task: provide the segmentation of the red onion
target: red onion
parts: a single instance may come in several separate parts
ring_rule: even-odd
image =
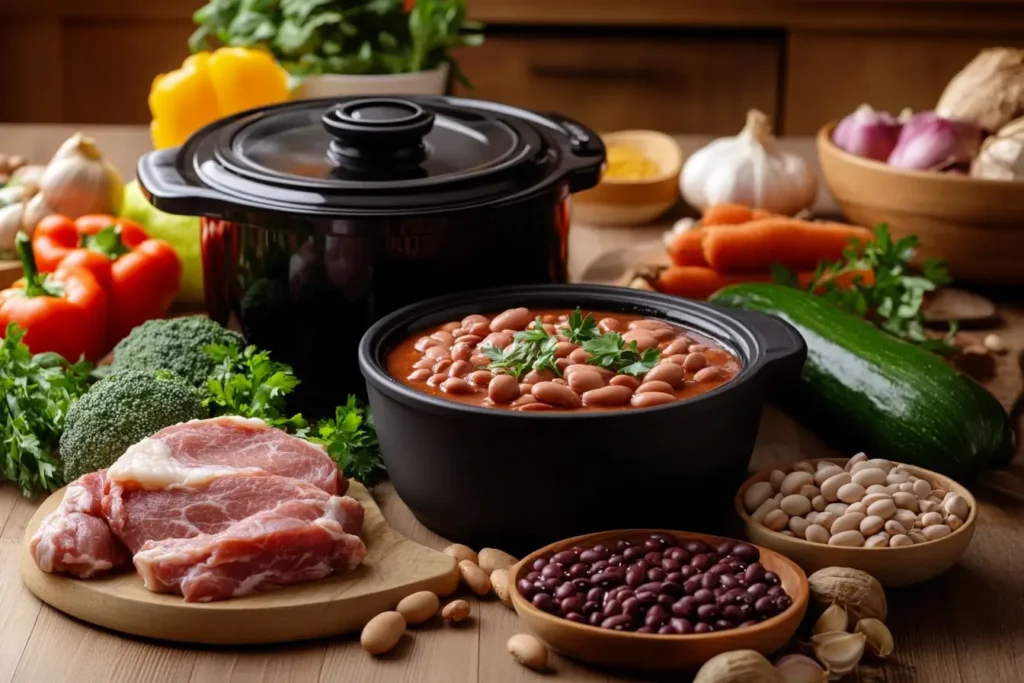
[[[833,133],[833,142],[843,150],[856,155],[885,162],[896,145],[903,125],[887,112],[877,111],[867,104],[862,104],[857,110],[840,121]]]
[[[922,170],[942,170],[958,164],[969,163],[979,150],[982,139],[982,131],[972,124],[946,119],[930,111],[917,113],[904,125],[896,145],[888,159],[888,164],[898,168]]]

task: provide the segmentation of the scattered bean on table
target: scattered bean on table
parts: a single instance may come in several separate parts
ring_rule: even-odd
[[[614,630],[667,635],[714,632],[750,626],[782,613],[792,605],[792,598],[785,592],[778,575],[761,565],[759,549],[747,543],[727,541],[713,548],[701,540],[681,540],[666,534],[656,533],[641,541],[618,540],[592,546],[576,546],[536,560],[526,574],[520,574],[516,589],[537,608],[573,622]]]
[[[642,408],[666,405],[705,393],[732,379],[740,370],[739,358],[712,339],[668,321],[631,314],[600,312],[580,313],[576,321],[590,317],[587,335],[618,334],[620,338],[603,340],[636,347],[617,347],[622,353],[611,359],[606,346],[596,348],[572,332],[574,311],[517,307],[495,314],[474,314],[416,333],[390,351],[385,362],[390,376],[421,392],[466,404],[525,412],[576,411]],[[534,350],[525,362],[514,350]]]
[[[882,459],[870,459],[862,452],[850,459],[844,467],[829,461],[796,463],[790,472],[773,470],[766,480],[753,483],[744,491],[743,505],[753,521],[775,531],[816,543],[852,547],[902,547],[940,539],[962,527],[971,513],[967,499],[954,491],[948,491],[912,474],[907,466]]]

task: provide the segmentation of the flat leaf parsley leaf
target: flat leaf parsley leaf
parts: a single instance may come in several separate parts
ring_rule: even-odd
[[[570,315],[567,322],[568,327],[560,328],[570,342],[580,345],[587,341],[597,337],[601,334],[598,328],[597,322],[591,314],[582,315],[581,309],[577,307]]]
[[[661,351],[656,348],[649,348],[639,352],[636,341],[625,342],[624,338],[618,332],[610,332],[600,336],[584,342],[582,348],[592,356],[586,362],[620,373],[637,376],[642,375],[651,370],[660,361]]]
[[[377,437],[368,408],[363,408],[354,396],[349,396],[346,405],[337,407],[333,419],[325,419],[318,423],[313,434],[308,437],[308,441],[323,445],[329,455],[338,465],[346,476],[370,487],[374,486],[386,476],[386,469],[381,458]]]
[[[951,324],[947,336],[936,338],[928,335],[925,328],[922,308],[926,295],[951,281],[946,265],[942,260],[930,259],[923,262],[920,275],[913,275],[911,265],[920,242],[915,235],[893,240],[886,224],[879,224],[874,231],[874,239],[861,247],[854,243],[844,250],[842,259],[837,262],[819,264],[805,290],[821,296],[842,310],[864,318],[890,334],[940,355],[956,354],[957,349],[952,342],[957,329],[956,323]],[[777,264],[772,270],[773,282],[799,288],[795,275]],[[852,284],[840,287],[841,277],[852,274]],[[867,271],[874,273],[873,281],[869,282],[860,274]]]
[[[260,418],[270,426],[293,432],[300,432],[308,426],[300,413],[290,417],[285,414],[286,406],[286,396],[294,390],[301,381],[293,375],[291,366],[271,360],[269,352],[250,346],[241,351],[236,346],[215,344],[205,347],[205,352],[219,365],[207,382],[210,397],[204,400],[214,417],[222,415],[236,415],[248,418]]]
[[[530,370],[549,370],[557,376],[562,376],[555,363],[555,348],[558,342],[558,337],[547,334],[540,317],[536,317],[533,328],[515,333],[511,344],[503,349],[490,345],[481,348],[481,352],[492,361],[487,367],[488,370],[503,370],[517,379]]]

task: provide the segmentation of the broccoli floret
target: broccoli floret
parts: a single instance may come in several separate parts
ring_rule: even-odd
[[[166,427],[189,420],[210,417],[199,392],[180,378],[168,372],[126,371],[109,376],[96,384],[72,406],[67,415],[65,430],[60,439],[59,448],[67,480],[71,481],[87,473],[109,467],[132,445]]]
[[[206,346],[216,344],[244,348],[244,340],[242,336],[203,316],[187,316],[163,320],[150,320],[135,328],[115,346],[113,353],[112,372],[117,373],[129,370],[148,371],[167,370],[181,377],[194,386],[205,391],[208,378],[218,365],[204,350]]]

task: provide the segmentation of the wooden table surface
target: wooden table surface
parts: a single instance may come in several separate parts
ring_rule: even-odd
[[[427,626],[411,630],[394,652],[376,659],[366,655],[352,636],[281,647],[227,648],[186,648],[125,637],[80,623],[40,603],[22,586],[17,569],[24,529],[39,501],[24,500],[13,486],[0,484],[0,683],[378,683],[420,681],[427,683],[511,683],[548,680],[585,683],[652,679],[612,675],[554,656],[554,675],[542,676],[519,667],[505,651],[507,637],[522,630],[517,615],[494,600],[472,600],[473,617],[461,627]],[[883,666],[864,666],[847,680],[865,683],[1005,683],[1024,681],[1024,533],[1024,476],[1012,468],[973,488],[981,503],[977,536],[962,561],[943,577],[922,586],[889,591],[890,625],[896,644],[895,655]],[[765,412],[751,467],[757,469],[799,459],[836,455],[818,439],[770,406]],[[643,228],[595,228],[575,225],[571,234],[571,273],[577,278],[598,255],[658,239],[666,224]],[[1023,390],[1013,359],[1024,346],[1024,306],[1001,306],[1005,324],[999,332],[1012,352],[1000,359],[1000,377],[988,386],[1006,406]],[[440,549],[446,542],[421,526],[386,483],[375,492],[392,527],[421,543]],[[819,206],[827,209],[830,201],[825,194]],[[794,143],[810,151],[809,140]]]

